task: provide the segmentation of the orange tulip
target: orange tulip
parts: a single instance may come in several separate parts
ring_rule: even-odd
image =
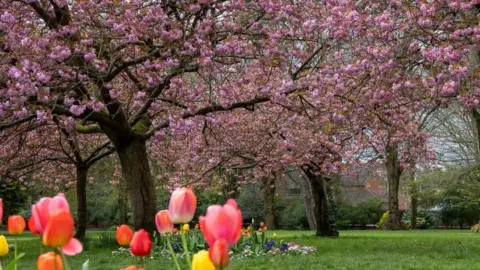
[[[125,246],[129,245],[133,237],[133,232],[128,225],[122,225],[116,228],[116,237],[117,241],[121,246]]]
[[[191,188],[178,188],[172,193],[169,204],[169,211],[172,222],[176,224],[186,223],[190,222],[193,218],[196,209],[197,203],[197,199]]]
[[[28,227],[29,231],[33,234],[35,234],[39,235],[40,233],[36,231],[35,227],[35,223],[34,218],[32,215],[28,221]]]
[[[177,228],[173,228],[173,233],[177,233],[178,231],[178,229]]]
[[[8,216],[8,225],[7,223],[8,230],[11,235],[21,235],[24,230],[26,226],[26,225],[25,221],[23,217],[19,215]]]
[[[163,234],[172,233],[173,231],[174,225],[171,220],[170,215],[168,210],[161,210],[163,211],[159,211],[155,217],[156,226],[159,233]]]
[[[152,242],[148,234],[144,229],[140,229],[140,230],[134,233],[132,240],[130,243],[130,248],[132,253],[136,256],[145,256],[149,255],[152,247]]]
[[[64,211],[58,211],[58,212],[51,214],[44,232],[42,240],[43,244],[48,247],[62,247],[67,245],[73,237],[74,225],[73,217],[70,212]]]
[[[56,252],[50,252],[40,255],[37,261],[37,270],[63,270],[63,266],[61,256],[57,254],[54,253]]]
[[[119,269],[122,270],[144,270],[144,269],[143,267],[137,268],[138,267],[134,265],[130,265],[132,266],[129,266],[125,268]]]
[[[214,244],[209,249],[209,256],[211,260],[215,266],[221,268],[226,267],[229,263],[229,246],[226,240],[222,238],[217,240],[216,240]]]
[[[264,227],[265,225],[265,223],[264,222],[260,222],[260,227]]]

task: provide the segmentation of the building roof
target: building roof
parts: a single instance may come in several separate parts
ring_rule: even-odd
[[[354,205],[356,205],[363,202],[373,198],[378,198],[382,199],[381,197],[377,195],[366,189],[357,189],[355,190],[344,190],[344,201],[349,204]]]

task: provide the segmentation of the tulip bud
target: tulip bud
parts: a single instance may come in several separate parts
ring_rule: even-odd
[[[221,239],[216,240],[214,244],[209,249],[209,256],[214,265],[221,268],[226,267],[229,263],[229,247],[227,242],[225,239],[221,238]]]
[[[187,232],[191,229],[190,228],[189,224],[184,224],[182,227],[182,231]]]
[[[202,250],[195,254],[194,253],[192,264],[192,270],[215,270],[215,267],[213,263],[209,257],[209,252]]]
[[[171,220],[170,215],[168,210],[161,210],[163,211],[159,211],[155,217],[156,226],[159,233],[162,234],[172,233],[174,225]]]
[[[9,250],[8,244],[6,239],[4,235],[0,235],[0,256],[4,256],[8,254]]]
[[[37,270],[63,270],[63,266],[61,256],[57,254],[54,253],[56,252],[50,252],[40,255],[37,261]]]
[[[137,266],[133,265],[127,267],[125,268],[120,269],[123,270],[144,270],[144,269],[143,267],[137,268]]]
[[[172,193],[169,204],[169,211],[172,222],[176,224],[184,223],[188,223],[192,220],[195,213],[197,202],[196,197],[191,188],[178,188]]]
[[[130,243],[130,248],[132,253],[136,256],[145,256],[149,255],[152,247],[152,242],[147,232],[143,229],[140,230],[134,233],[132,240]]]
[[[7,226],[8,228],[9,234],[14,235],[21,235],[24,230],[26,226],[26,225],[25,221],[23,217],[19,215],[8,216],[8,222]]]
[[[129,245],[133,237],[133,232],[128,225],[122,225],[116,228],[116,237],[117,241],[120,246],[125,246]]]

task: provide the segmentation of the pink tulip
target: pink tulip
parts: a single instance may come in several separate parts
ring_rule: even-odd
[[[237,204],[233,199],[229,199],[225,205],[213,205],[208,207],[206,215],[200,217],[200,227],[205,239],[210,247],[214,244],[216,240],[224,238],[230,246],[238,242],[241,234],[242,222],[242,215]]]
[[[156,214],[155,219],[157,229],[160,234],[165,234],[174,232],[173,231],[174,225],[172,221],[171,220],[170,215],[168,210],[161,210]]]
[[[52,228],[56,228],[57,225],[55,219],[50,220],[52,216],[56,216],[62,213],[66,213],[71,216],[69,204],[63,193],[59,193],[59,194],[52,198],[46,197],[42,198],[36,203],[32,207],[32,214],[31,219],[33,219],[32,223],[34,228],[36,232],[42,235],[45,233],[47,228],[49,228],[49,235],[53,232]],[[81,252],[83,248],[81,243],[76,239],[72,237],[66,237],[69,238],[62,242],[62,246],[59,246],[65,254],[70,256],[75,255]]]
[[[3,201],[0,197],[0,224],[2,223],[3,215]]]
[[[169,212],[172,222],[176,224],[184,223],[188,223],[192,220],[195,213],[197,201],[196,197],[191,188],[178,188],[172,193],[169,204]]]

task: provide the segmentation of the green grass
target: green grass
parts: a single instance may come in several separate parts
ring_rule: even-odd
[[[242,259],[234,259],[229,269],[264,270],[276,269],[280,270],[297,269],[480,269],[480,235],[464,231],[428,230],[430,231],[402,231],[398,232],[378,231],[342,231],[339,239],[325,239],[315,237],[312,232],[303,231],[276,231],[278,237],[288,241],[294,241],[304,245],[310,245],[317,246],[318,250],[315,254],[308,255],[276,256],[264,256]],[[112,249],[94,249],[83,252],[80,256],[71,257],[69,261],[73,270],[81,270],[81,265],[86,259],[90,259],[90,270],[117,270],[132,263],[132,258],[114,257],[111,254]],[[20,248],[28,253],[19,266],[19,270],[35,269],[35,262],[39,252],[39,243],[33,236],[26,234],[19,238]],[[163,259],[161,260],[147,260],[146,270],[163,269],[174,269],[171,260]],[[8,238],[10,244],[14,239]]]

